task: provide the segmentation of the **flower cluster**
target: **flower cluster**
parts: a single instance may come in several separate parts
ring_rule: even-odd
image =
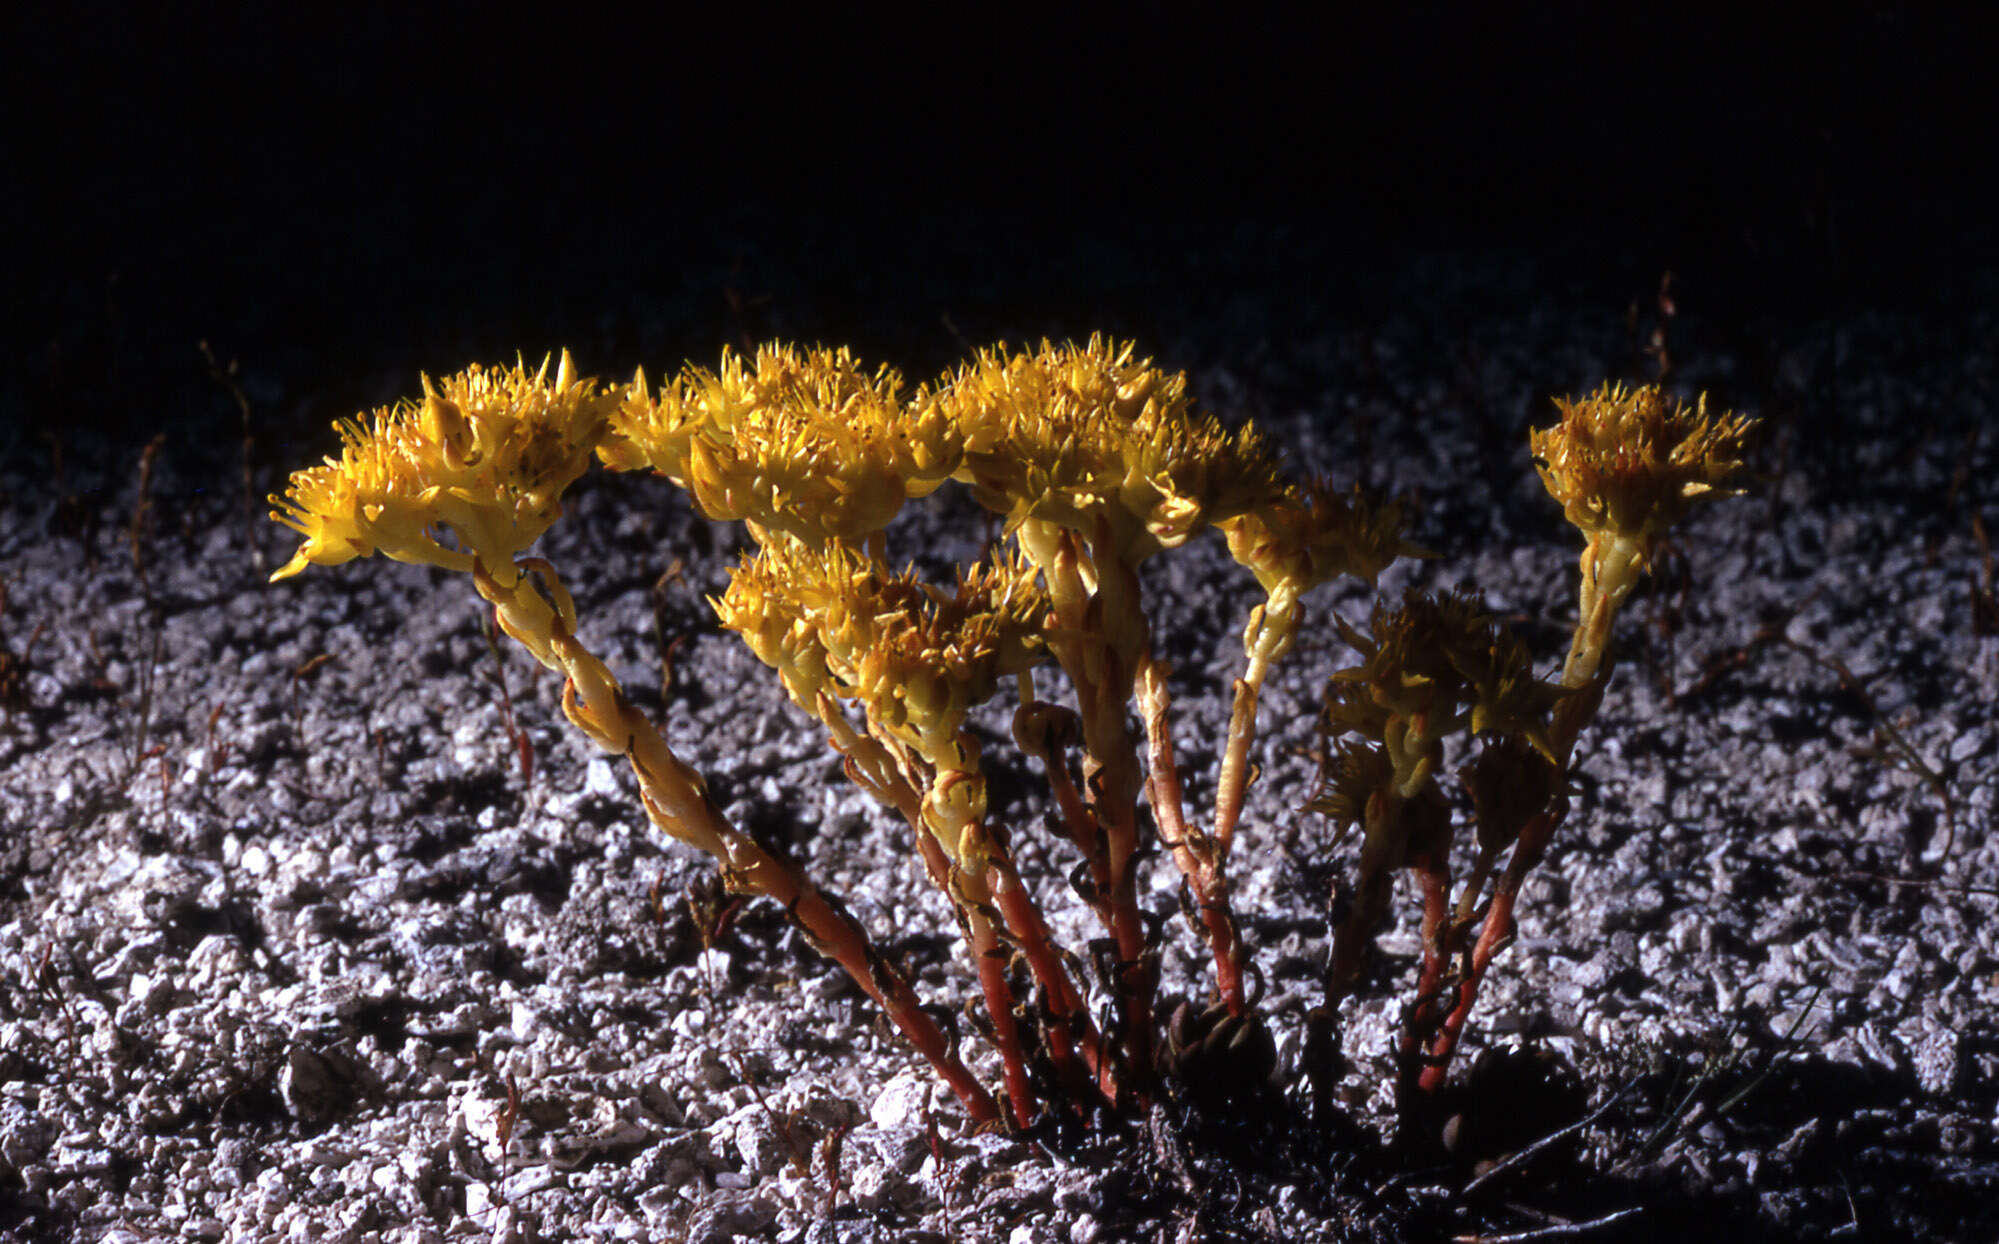
[[[511,575],[513,562],[561,515],[560,494],[583,473],[619,399],[577,376],[566,350],[551,382],[546,359],[534,374],[519,364],[510,369],[473,367],[438,384],[424,378],[424,399],[337,424],[344,445],[340,457],[294,474],[284,497],[273,497],[273,517],[306,537],[298,551],[272,578],[294,576],[308,564],[335,565],[377,552],[397,560],[469,571],[475,560]],[[448,548],[436,538],[438,526],[449,527],[458,547]]]
[[[1564,684],[1580,688],[1596,678],[1615,614],[1648,569],[1659,538],[1695,502],[1729,495],[1728,483],[1739,471],[1753,422],[1738,415],[1709,416],[1703,396],[1691,410],[1667,397],[1656,385],[1631,390],[1607,384],[1584,400],[1556,399],[1562,418],[1555,426],[1534,432],[1529,441],[1544,486],[1587,541],[1581,558],[1580,621],[1563,674]]]
[[[733,570],[729,589],[714,605],[724,626],[742,636],[759,658],[777,670],[794,701],[811,710],[821,693],[860,703],[872,718],[909,743],[958,731],[970,708],[991,698],[1001,680],[1026,671],[1041,655],[1041,629],[1049,606],[1031,568],[1016,560],[962,569],[954,593],[923,582],[912,568],[896,574],[847,545],[815,549],[793,540],[772,540]]]
[[[1228,431],[1212,416],[1192,412],[1183,375],[1163,373],[1131,346],[1094,336],[1085,347],[1044,345],[1036,354],[1008,353],[1003,345],[980,353],[959,370],[937,399],[965,444],[963,477],[983,504],[1006,518],[1010,530],[1030,519],[1086,533],[1107,522],[1114,536],[1113,550],[1132,562],[1181,543],[1203,526],[1224,521],[1281,496],[1282,485],[1274,458],[1254,426]]]
[[[759,349],[752,360],[726,351],[717,372],[691,366],[654,394],[641,370],[630,387],[600,454],[617,471],[649,466],[687,490],[711,520],[750,520],[815,544],[832,539],[859,542],[885,527],[906,500],[932,491],[957,468],[961,448],[957,429],[933,407],[905,404],[900,397],[903,381],[892,369],[865,370],[845,348],[804,350],[773,344]]]
[[[1427,760],[1436,742],[1456,731],[1517,733],[1548,755],[1546,719],[1564,690],[1537,677],[1526,645],[1484,613],[1476,594],[1461,587],[1441,596],[1411,589],[1398,609],[1377,605],[1366,634],[1336,619],[1342,637],[1362,658],[1361,664],[1334,674],[1327,691],[1325,721],[1330,730],[1384,739],[1405,794],[1425,777]]]
[[[1531,433],[1530,443],[1538,473],[1570,522],[1587,535],[1610,531],[1627,539],[1649,542],[1677,521],[1694,500],[1728,495],[1727,482],[1739,472],[1752,421],[1740,415],[1709,416],[1704,395],[1691,409],[1671,399],[1657,385],[1629,389],[1609,383],[1583,400],[1555,399],[1562,419],[1551,427]]]

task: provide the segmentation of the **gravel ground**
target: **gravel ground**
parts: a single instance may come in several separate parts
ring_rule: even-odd
[[[1997,526],[1991,420],[1999,322],[1988,312],[1856,312],[1779,326],[1674,320],[1672,384],[1767,420],[1754,495],[1699,511],[1622,623],[1619,678],[1583,748],[1579,805],[1524,896],[1520,938],[1494,969],[1459,1069],[1466,1096],[1457,1164],[1408,1169],[1386,1147],[1389,1038],[1417,958],[1406,885],[1367,988],[1342,1007],[1338,1117],[1314,1116],[1297,1081],[1301,1018],[1319,1000],[1329,881],[1350,863],[1303,801],[1317,689],[1344,654],[1331,626],[1312,627],[1266,692],[1262,765],[1238,850],[1239,912],[1263,974],[1285,1082],[1269,1100],[1219,1120],[1176,1098],[1129,1128],[976,1136],[845,979],[805,948],[769,903],[718,903],[710,866],[647,832],[629,776],[566,728],[554,684],[519,653],[490,647],[470,584],[429,570],[367,562],[263,585],[291,542],[271,523],[247,523],[235,416],[189,415],[142,469],[140,445],[95,440],[25,395],[47,437],[12,440],[0,520],[0,1238],[108,1240],[845,1240],[1399,1239],[1518,1232],[1611,1218],[1592,1238],[1974,1239],[1999,1237],[1999,946],[1996,942],[1999,624],[1977,522]],[[1219,308],[1162,313],[1146,349],[1189,372],[1209,409],[1260,421],[1310,469],[1413,496],[1418,539],[1442,555],[1383,584],[1475,582],[1553,663],[1571,612],[1575,543],[1534,480],[1523,442],[1549,398],[1651,368],[1622,312],[1550,290],[1528,260],[1434,259],[1393,275],[1389,317],[1294,316],[1247,292]],[[740,822],[797,851],[944,1008],[967,997],[953,925],[890,818],[848,787],[811,728],[707,608],[740,537],[697,520],[666,483],[593,475],[545,546],[578,595],[585,633]],[[1161,561],[1146,587],[1175,682],[1190,799],[1203,807],[1252,586],[1212,540]],[[283,367],[246,375],[257,493],[328,446],[322,425],[354,398],[300,388]],[[940,567],[981,531],[968,502],[946,496],[903,519],[891,546]],[[1007,746],[1003,704],[987,715],[1001,812],[1026,827],[1043,807]],[[1060,882],[1071,863],[1029,833],[1023,853],[1072,944],[1090,935]],[[1168,920],[1163,996],[1199,997],[1197,947]],[[361,402],[412,391],[406,374],[357,378]],[[1312,608],[1364,618],[1364,592],[1326,589]],[[1587,1117],[1533,1160],[1495,1170],[1488,1163]],[[631,365],[612,343],[574,342],[581,365]],[[1170,867],[1144,901],[1174,910]]]

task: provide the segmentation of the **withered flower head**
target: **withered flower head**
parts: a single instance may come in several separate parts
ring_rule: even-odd
[[[1447,651],[1448,658],[1463,680],[1462,694],[1469,705],[1469,729],[1474,736],[1492,733],[1518,735],[1552,763],[1554,756],[1548,734],[1551,710],[1569,691],[1559,684],[1542,679],[1534,672],[1532,656],[1525,643],[1500,623],[1490,618],[1465,633]]]
[[[1404,538],[1404,513],[1399,503],[1372,498],[1358,487],[1344,494],[1323,478],[1301,488],[1288,489],[1224,524],[1231,553],[1237,562],[1251,570],[1268,593],[1286,585],[1301,592],[1345,573],[1373,584],[1381,572],[1400,557],[1428,557],[1432,554]]]
[[[1473,761],[1462,769],[1462,776],[1473,805],[1477,841],[1482,850],[1496,854],[1512,844],[1532,818],[1548,810],[1561,787],[1561,768],[1520,734],[1505,734],[1483,746]]]
[[[1454,711],[1466,684],[1459,665],[1476,661],[1465,654],[1479,650],[1488,621],[1475,591],[1460,587],[1440,596],[1411,587],[1398,608],[1376,604],[1366,634],[1334,618],[1342,638],[1362,656],[1362,664],[1334,673],[1333,685],[1345,683],[1364,689],[1368,700],[1398,717],[1430,712],[1446,718]]]
[[[1530,441],[1537,469],[1549,493],[1562,505],[1569,521],[1587,535],[1606,530],[1624,539],[1648,543],[1674,523],[1694,500],[1731,494],[1728,482],[1742,467],[1746,441],[1755,421],[1738,415],[1709,416],[1703,395],[1691,409],[1667,397],[1656,385],[1631,390],[1607,384],[1583,400],[1555,399],[1562,418],[1554,427],[1532,431]]]
[[[1336,844],[1352,826],[1365,822],[1368,804],[1376,796],[1390,792],[1394,779],[1393,764],[1385,748],[1378,744],[1347,739],[1336,742],[1321,766],[1318,791],[1306,805],[1307,809],[1324,815],[1333,823]]]
[[[378,552],[397,560],[470,570],[475,558],[496,576],[511,576],[514,558],[533,543],[561,513],[559,496],[585,469],[618,399],[599,392],[594,381],[578,379],[566,350],[551,383],[546,359],[540,369],[474,367],[435,384],[424,378],[424,399],[336,423],[344,445],[339,458],[293,473],[284,496],[272,495],[273,517],[305,535],[305,543],[271,579],[293,576],[308,564],[333,565]],[[458,548],[446,548],[433,533],[440,526],[451,528]]]

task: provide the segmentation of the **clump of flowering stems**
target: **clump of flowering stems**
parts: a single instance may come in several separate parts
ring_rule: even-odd
[[[649,466],[687,488],[709,518],[745,520],[760,552],[739,569],[717,610],[779,674],[793,700],[823,723],[854,780],[911,822],[926,871],[957,907],[1017,1122],[1030,1117],[1036,1097],[1119,1104],[1146,1096],[1155,1069],[1153,948],[1137,898],[1137,865],[1147,845],[1141,798],[1185,879],[1214,962],[1218,1010],[1244,1017],[1243,951],[1230,907],[1226,863],[1247,783],[1257,690],[1298,629],[1303,591],[1340,572],[1371,579],[1406,547],[1395,509],[1287,485],[1256,429],[1231,430],[1190,408],[1183,376],[1161,372],[1125,346],[1097,338],[1085,345],[985,351],[942,380],[905,395],[899,375],[862,369],[845,351],[764,348],[752,360],[726,354],[719,372],[690,367],[655,393],[641,375],[602,455],[615,467]],[[1185,815],[1174,755],[1165,665],[1154,657],[1137,575],[1143,562],[1214,525],[1267,593],[1252,617],[1211,830]],[[1020,687],[1013,737],[1044,769],[1065,835],[1081,858],[1074,885],[1103,929],[1112,1017],[1099,1025],[1011,858],[1009,828],[991,824],[966,715],[1005,678]],[[883,532],[900,503],[956,479],[1001,519],[1014,551],[1001,562],[966,569],[952,595],[890,570]],[[1033,669],[1051,658],[1069,678],[1077,703],[1061,709],[1038,698]],[[1016,951],[1027,966],[1035,1001],[1023,1025],[1005,960]]]
[[[980,1124],[1028,1125],[1046,1103],[1086,1112],[1147,1102],[1159,1067],[1203,1028],[1236,1038],[1254,1025],[1226,870],[1252,766],[1259,690],[1302,626],[1304,593],[1341,573],[1371,582],[1409,546],[1398,507],[1283,478],[1261,434],[1192,411],[1182,375],[1163,373],[1126,346],[1095,337],[1087,344],[983,352],[941,380],[909,391],[893,370],[864,368],[844,350],[767,347],[652,387],[642,372],[623,388],[578,379],[566,353],[556,372],[476,368],[425,388],[423,400],[340,424],[342,454],[295,474],[274,515],[306,538],[276,578],[374,553],[469,573],[504,631],[564,679],[564,712],[588,737],[631,762],[649,819],[666,833],[715,857],[732,890],[769,896],[878,1003]],[[575,606],[553,565],[527,553],[593,457],[616,470],[649,469],[683,487],[709,519],[744,522],[755,545],[714,607],[828,735],[851,780],[908,822],[923,872],[950,900],[969,954],[1003,1081],[997,1095],[981,1082],[851,914],[789,860],[735,827],[579,637]],[[1361,902],[1336,934],[1332,982],[1344,989],[1386,902],[1388,870],[1415,866],[1430,898],[1449,889],[1433,779],[1442,736],[1460,725],[1496,737],[1497,774],[1543,766],[1548,806],[1583,719],[1466,600],[1412,597],[1365,636],[1336,622],[1368,663],[1342,675],[1328,723],[1374,740],[1344,745],[1321,807],[1363,827]],[[1245,655],[1209,818],[1190,817],[1181,792],[1165,666],[1154,654],[1138,576],[1143,563],[1213,526],[1264,591],[1244,630]],[[1012,737],[1045,771],[1061,836],[1078,857],[1070,882],[1103,929],[1098,982],[1111,1006],[1100,1014],[1015,863],[1014,827],[995,822],[969,714],[1011,680],[1019,690]],[[1214,965],[1215,997],[1198,1023],[1178,1022],[1162,1056],[1155,1031],[1156,948],[1137,900],[1136,874],[1151,835],[1169,849]],[[904,503],[955,480],[1002,520],[1007,542],[943,588],[889,561],[886,530]],[[1491,954],[1483,934],[1453,992],[1444,979],[1471,911],[1446,922],[1441,909],[1426,924],[1425,988],[1409,1030],[1440,1069]],[[1480,850],[1466,904],[1508,843],[1518,842],[1484,925],[1510,928],[1510,892],[1535,831],[1503,828],[1522,787],[1494,778],[1480,805]],[[1603,552],[1586,556],[1585,608],[1602,632],[1651,546],[1606,518]],[[1033,672],[1052,660],[1074,688],[1073,707],[1041,700]],[[1537,444],[1552,478],[1580,478],[1583,451]]]

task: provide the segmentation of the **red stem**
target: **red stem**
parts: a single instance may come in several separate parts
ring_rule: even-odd
[[[1150,661],[1141,682],[1143,715],[1149,749],[1148,793],[1160,837],[1169,844],[1174,861],[1187,881],[1199,909],[1202,928],[1214,960],[1218,995],[1230,1015],[1240,1017],[1247,1012],[1241,965],[1242,949],[1230,906],[1223,864],[1226,852],[1221,840],[1203,837],[1186,822],[1183,795],[1171,737],[1163,669]],[[1217,806],[1218,826],[1223,819],[1224,808]]]
[[[1009,856],[997,851],[992,862],[997,882],[992,888],[995,902],[1029,966],[1048,997],[1051,1021],[1046,1037],[1049,1054],[1058,1075],[1073,1090],[1091,1084],[1105,1069],[1098,1056],[1099,1036],[1080,995],[1058,955],[1041,912],[1023,886]]]
[[[1541,859],[1566,809],[1559,798],[1552,809],[1533,818],[1523,829],[1488,910],[1456,1003],[1431,1043],[1418,1083],[1423,1092],[1433,1093],[1444,1087],[1451,1061],[1489,965],[1515,932],[1514,908],[1527,872]]]
[[[1449,931],[1449,874],[1447,864],[1431,852],[1412,864],[1421,885],[1424,912],[1422,926],[1423,962],[1416,995],[1403,1026],[1401,1041],[1401,1078],[1404,1089],[1403,1100],[1407,1100],[1406,1088],[1415,1078],[1422,1056],[1421,1049],[1439,1026],[1438,1006],[1444,973],[1449,957],[1444,941]]]

